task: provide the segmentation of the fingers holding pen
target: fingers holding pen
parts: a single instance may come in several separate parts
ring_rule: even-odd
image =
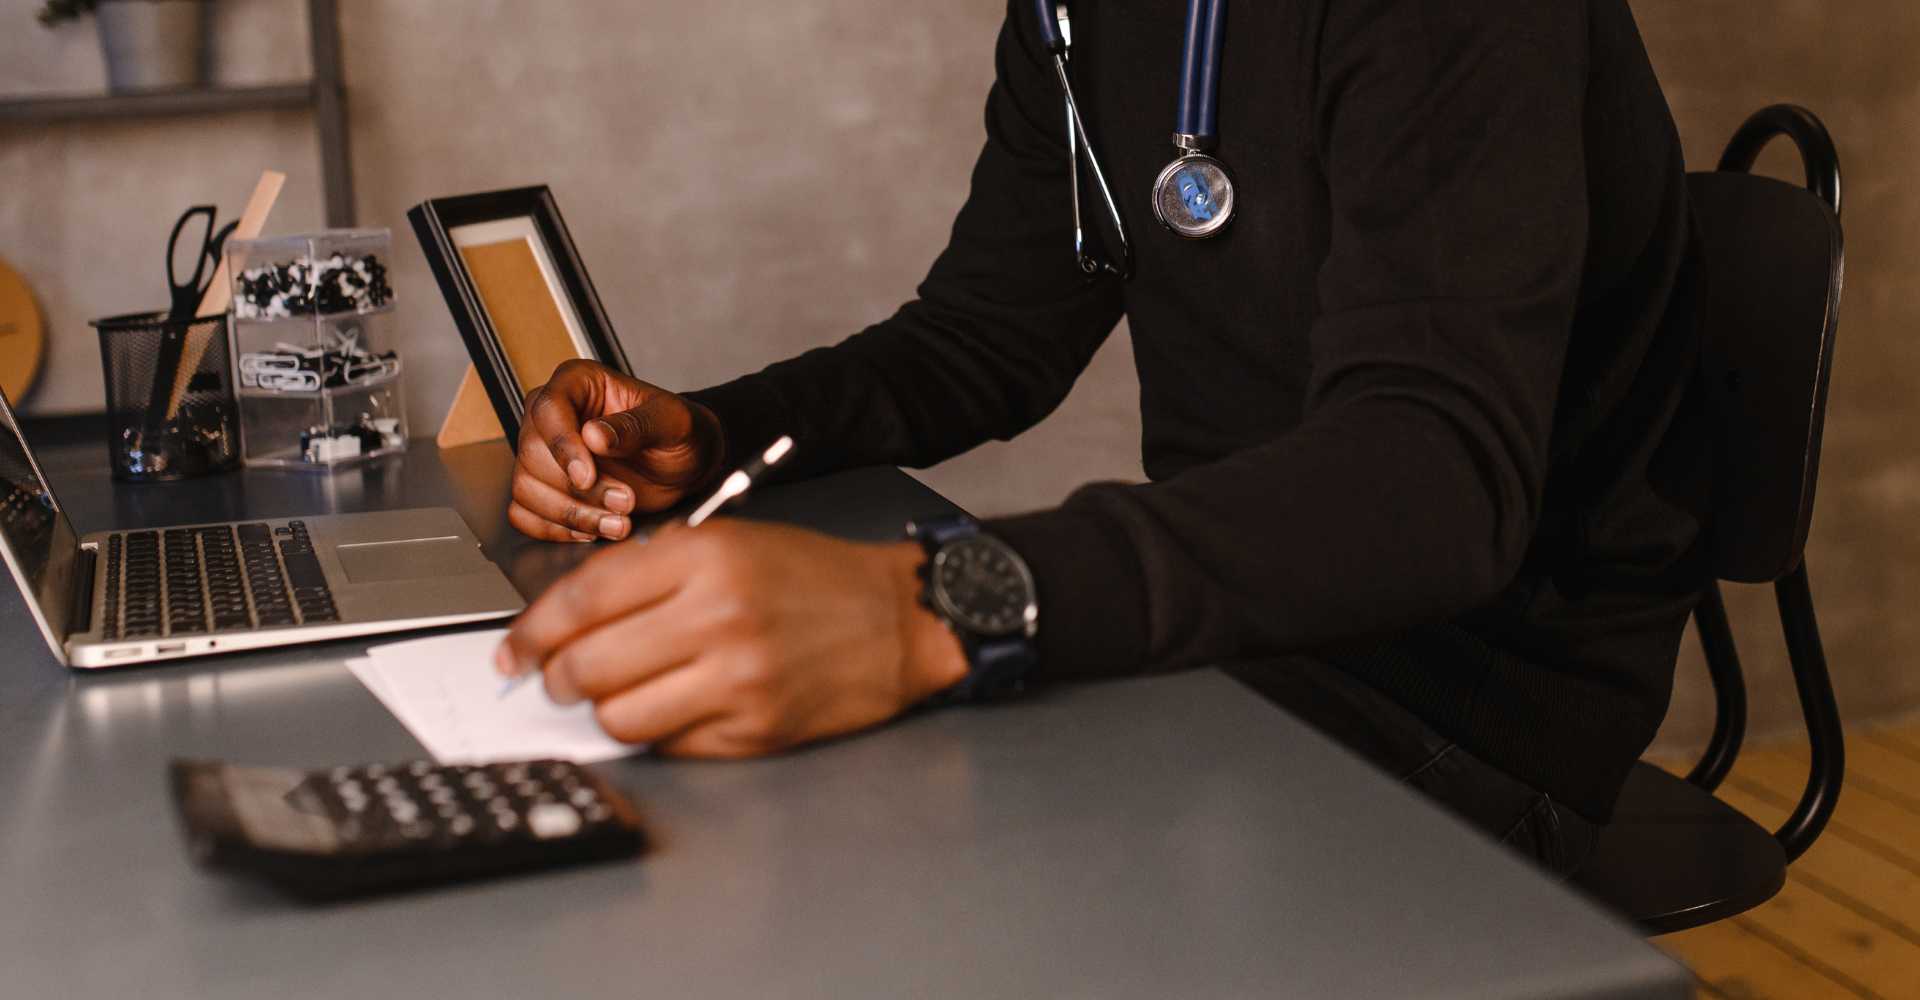
[[[661,558],[653,545],[624,544],[607,548],[591,557],[554,584],[515,620],[496,655],[496,668],[504,675],[515,676],[541,669],[556,652],[576,638],[615,619],[662,602],[680,587],[680,574],[654,565]]]
[[[548,697],[557,704],[569,704],[582,700],[601,700],[635,686],[652,683],[655,678],[683,668],[701,654],[714,630],[697,619],[704,617],[670,599],[578,633],[548,655],[542,670]]]

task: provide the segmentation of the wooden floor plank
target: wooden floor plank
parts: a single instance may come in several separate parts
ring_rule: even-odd
[[[1920,756],[1911,755],[1884,733],[1849,733],[1846,745],[1846,765],[1843,789],[1849,785],[1865,788],[1881,798],[1899,802],[1915,814],[1915,830],[1920,833]],[[1805,747],[1790,747],[1785,749],[1797,759],[1804,759]]]
[[[1700,995],[1715,997],[1879,996],[1920,1000],[1920,722],[1898,726],[1849,729],[1847,777],[1836,813],[1825,834],[1789,869],[1787,886],[1769,903],[1717,925],[1653,940],[1697,971]],[[1720,792],[1720,798],[1769,828],[1779,825],[1798,801],[1806,782],[1808,752],[1804,739],[1797,744],[1749,746]],[[1685,775],[1699,755],[1692,753],[1652,761],[1675,775]]]
[[[1857,782],[1845,782],[1829,829],[1914,872],[1920,873],[1920,816],[1900,802],[1885,799]],[[1742,752],[1728,783],[1777,804],[1789,806],[1798,800],[1807,777],[1804,757],[1796,759],[1792,750],[1758,749]]]
[[[1859,984],[1835,979],[1770,943],[1767,939],[1729,920],[1657,938],[1653,942],[1693,970],[1707,996],[1755,1000],[1824,1000],[1831,997],[1843,1000],[1874,995]]]
[[[1915,759],[1920,759],[1920,722],[1908,722],[1903,724],[1879,726],[1859,730],[1879,739]],[[1848,733],[1850,739],[1856,731],[1850,728]]]
[[[1802,883],[1888,929],[1892,933],[1920,944],[1920,880],[1920,873],[1911,872],[1846,838],[1823,835],[1789,870],[1789,878]],[[1771,829],[1776,826],[1789,814],[1787,809],[1733,786],[1722,786],[1720,799]]]
[[[1735,919],[1742,926],[1767,937],[1776,946],[1792,952],[1799,961],[1814,966],[1827,977],[1848,981],[1867,991],[1885,996],[1908,998],[1920,996],[1920,945],[1889,933],[1887,929],[1808,887],[1804,882],[1790,879],[1774,900]]]

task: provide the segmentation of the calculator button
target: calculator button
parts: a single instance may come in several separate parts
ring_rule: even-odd
[[[527,820],[530,831],[538,838],[545,839],[568,836],[578,832],[582,825],[582,819],[579,813],[570,806],[558,803],[543,803],[533,807],[528,811]]]
[[[592,804],[597,797],[591,788],[580,787],[573,790],[569,797],[569,801],[576,807],[585,808]]]
[[[451,817],[448,822],[448,831],[457,837],[463,837],[469,835],[475,828],[475,824],[471,816],[463,813],[459,813]]]

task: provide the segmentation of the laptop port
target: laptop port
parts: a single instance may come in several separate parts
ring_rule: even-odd
[[[109,660],[126,658],[138,655],[142,650],[138,647],[125,647],[127,648],[109,649],[104,654],[103,659]]]
[[[159,644],[156,648],[157,655],[165,655],[185,652],[187,647],[187,643],[182,642],[178,643],[165,643]]]

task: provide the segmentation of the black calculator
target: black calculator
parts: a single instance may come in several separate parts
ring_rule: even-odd
[[[587,769],[563,760],[538,760],[478,765],[446,765],[420,760],[306,771],[197,760],[174,760],[170,767],[172,792],[191,854],[204,867],[259,876],[298,896],[325,899],[560,865],[632,857],[644,850],[645,839],[634,807],[615,789]]]

